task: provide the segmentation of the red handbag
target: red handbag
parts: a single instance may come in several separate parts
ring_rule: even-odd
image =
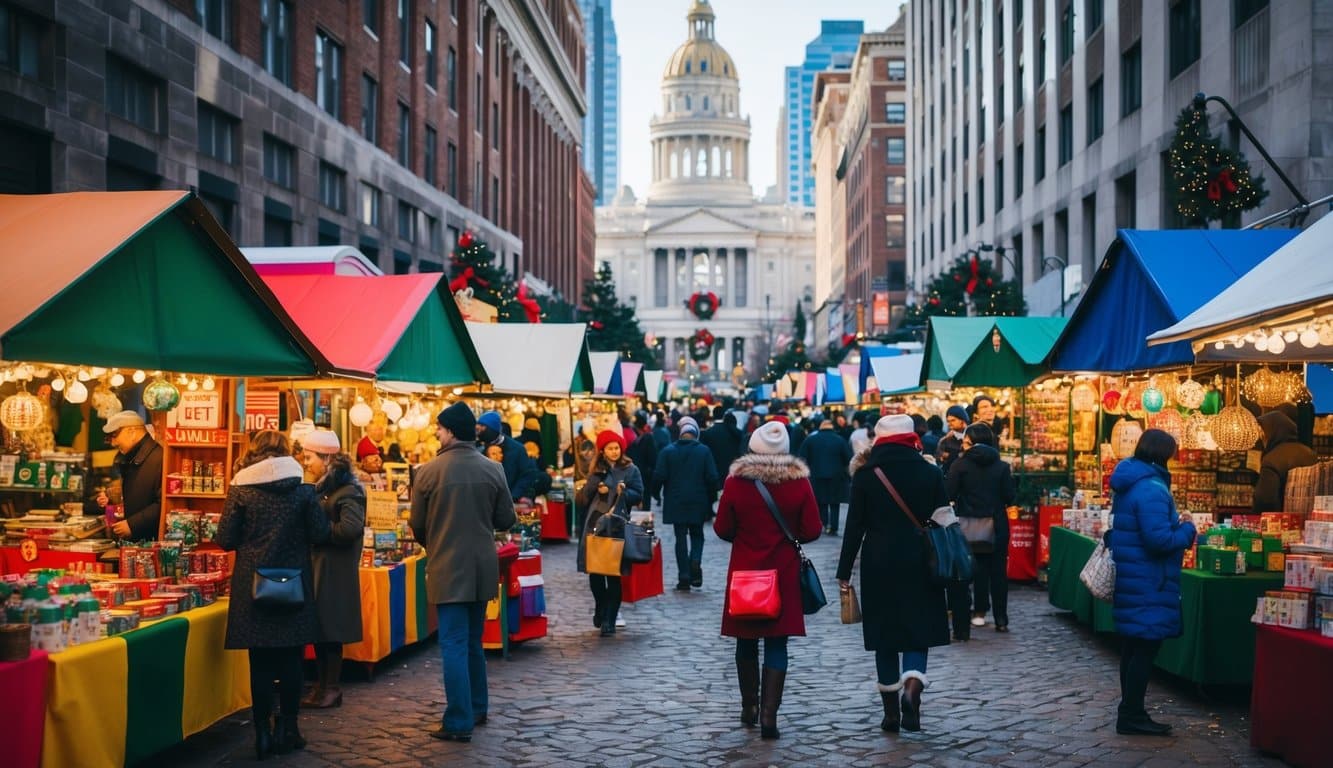
[[[778,584],[778,573],[774,568],[765,570],[739,570],[732,573],[728,593],[727,615],[734,619],[749,620],[772,620],[779,616],[781,609],[781,602]]]

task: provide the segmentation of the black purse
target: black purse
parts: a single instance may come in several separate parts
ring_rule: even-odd
[[[260,567],[255,570],[252,582],[252,601],[255,607],[266,612],[277,614],[294,613],[304,607],[306,602],[302,569],[296,568],[268,568]]]
[[[791,533],[776,504],[768,490],[762,481],[754,480],[756,487],[785,536],[796,547],[800,560],[800,569],[799,580],[803,614],[812,615],[825,606],[828,602],[818,575],[812,562],[806,557],[800,544]]]

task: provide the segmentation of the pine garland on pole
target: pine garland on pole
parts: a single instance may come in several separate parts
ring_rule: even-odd
[[[807,323],[802,307],[798,300],[793,325],[793,335],[780,351],[770,357],[764,376],[765,381],[774,382],[792,370],[811,370],[814,364],[809,359],[804,339]]]
[[[585,282],[583,304],[578,313],[580,321],[588,323],[587,339],[590,351],[617,351],[627,360],[633,362],[650,363],[655,360],[655,354],[648,347],[633,308],[624,305],[618,299],[610,265],[604,261],[593,279]]]
[[[1211,133],[1205,105],[1196,100],[1181,111],[1176,120],[1176,132],[1168,150],[1168,167],[1173,181],[1171,199],[1178,213],[1190,223],[1205,226],[1212,221],[1220,221],[1228,216],[1258,207],[1268,195],[1263,177],[1252,178],[1249,165],[1241,152],[1224,147],[1219,139]]]
[[[969,303],[972,307],[972,314],[980,316],[1023,316],[1028,312],[1021,288],[1015,280],[1002,280],[990,261],[973,256],[962,256],[957,259],[949,270],[933,279],[928,287],[923,304],[908,307],[905,323],[909,325],[921,325],[931,316],[967,316]]]
[[[515,282],[508,272],[495,264],[495,254],[484,241],[477,238],[469,231],[460,236],[449,267],[450,289],[454,293],[471,288],[473,298],[496,307],[499,322],[538,322],[540,318],[531,318],[531,307],[526,307],[520,302]]]

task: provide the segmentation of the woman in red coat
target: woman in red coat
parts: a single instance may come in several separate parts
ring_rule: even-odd
[[[727,583],[735,571],[777,569],[782,611],[775,620],[746,620],[729,617],[725,598],[721,634],[737,638],[736,663],[742,703],[741,723],[750,726],[760,723],[762,738],[777,738],[776,715],[781,702],[787,668],[787,638],[806,635],[799,582],[800,560],[796,546],[786,538],[756,485],[764,484],[794,537],[803,543],[818,539],[822,527],[808,469],[801,460],[790,455],[788,433],[783,423],[771,422],[755,430],[749,441],[749,453],[735,460],[726,478],[713,527],[718,537],[732,543]],[[762,688],[759,665],[759,638],[765,639]]]

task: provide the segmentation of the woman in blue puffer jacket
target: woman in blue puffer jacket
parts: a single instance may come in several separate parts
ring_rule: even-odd
[[[1188,512],[1178,515],[1170,489],[1169,459],[1176,454],[1176,440],[1164,431],[1153,429],[1145,431],[1137,444],[1134,457],[1121,462],[1112,473],[1110,484],[1114,493],[1112,530],[1107,535],[1116,570],[1113,616],[1123,643],[1120,670],[1122,698],[1118,711],[1117,732],[1122,734],[1167,735],[1172,727],[1153,721],[1146,712],[1144,698],[1154,658],[1164,639],[1181,635],[1180,575],[1183,552],[1195,541],[1196,532]]]

